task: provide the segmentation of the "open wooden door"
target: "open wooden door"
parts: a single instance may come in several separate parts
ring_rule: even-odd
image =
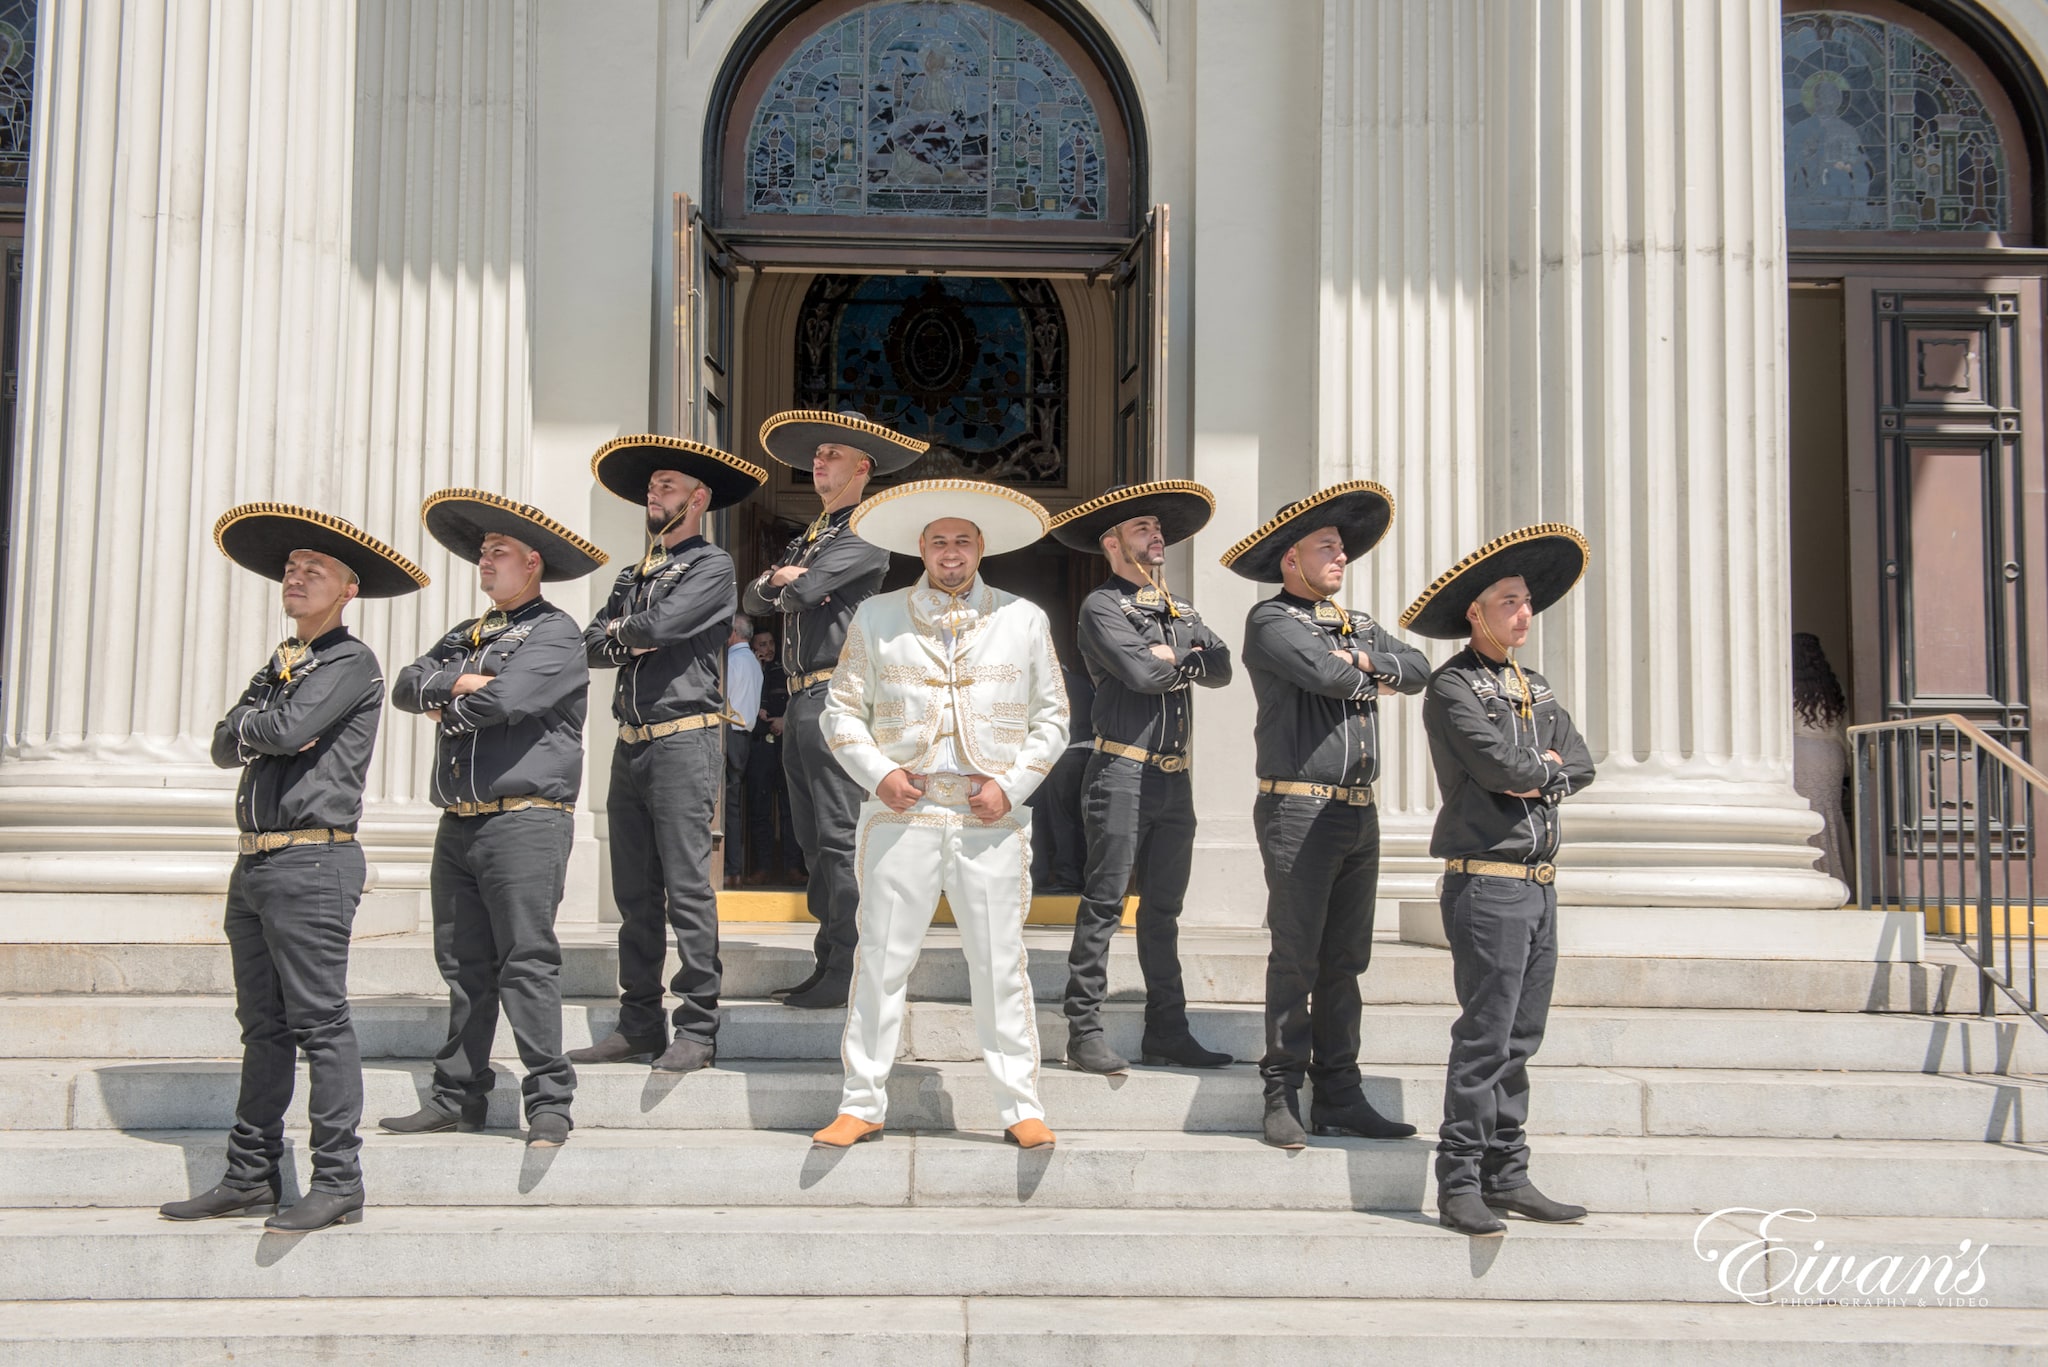
[[[1163,478],[1166,470],[1167,411],[1165,401],[1168,331],[1169,206],[1159,204],[1149,211],[1140,230],[1103,275],[1112,297],[1115,398],[1113,484],[1123,484]]]

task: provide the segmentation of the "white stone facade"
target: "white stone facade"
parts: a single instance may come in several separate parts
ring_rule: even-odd
[[[437,582],[426,594],[360,610],[354,624],[393,671],[475,603],[470,573],[423,537],[415,509],[429,490],[471,483],[535,501],[619,554],[636,545],[636,518],[587,479],[588,454],[612,435],[660,427],[671,410],[669,195],[702,192],[704,121],[715,81],[757,0],[297,0],[125,5],[44,0],[30,210],[0,815],[0,938],[202,938],[213,933],[231,859],[230,777],[205,761],[210,728],[279,631],[268,586],[236,571],[209,544],[213,518],[246,498],[309,502],[351,518],[420,560]],[[1565,901],[1613,907],[1826,908],[1842,900],[1804,840],[1817,821],[1791,790],[1784,373],[1786,275],[1779,145],[1777,7],[1771,0],[1156,0],[1089,0],[1137,85],[1148,136],[1150,202],[1174,205],[1167,472],[1204,481],[1224,510],[1175,569],[1227,636],[1256,595],[1215,556],[1284,501],[1341,478],[1379,479],[1399,500],[1393,536],[1350,580],[1349,601],[1387,621],[1437,572],[1491,534],[1540,519],[1583,526],[1596,552],[1586,583],[1540,623],[1529,654],[1572,706],[1601,766],[1600,785],[1569,806]],[[1256,925],[1265,895],[1250,831],[1250,688],[1203,697],[1195,781],[1203,830],[1191,917]],[[368,919],[407,924],[417,912],[433,815],[421,792],[427,733],[395,711],[386,717],[364,830],[379,878]],[[1416,703],[1393,701],[1385,728],[1386,897],[1425,895],[1431,789]],[[598,919],[607,708],[594,688],[590,774],[565,919]],[[2048,11],[2007,0],[1987,5],[2036,56],[2048,55]],[[551,595],[581,615],[595,584]]]

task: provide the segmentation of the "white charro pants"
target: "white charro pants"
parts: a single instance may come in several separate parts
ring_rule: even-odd
[[[873,799],[861,808],[857,855],[860,880],[859,939],[842,1047],[846,1075],[840,1112],[877,1124],[885,1119],[887,1079],[898,1050],[910,977],[943,890],[954,915],[966,960],[979,1045],[992,1078],[1004,1127],[1045,1116],[1037,1095],[1039,1047],[1022,931],[1030,897],[1029,815],[1015,810],[986,826],[966,808],[966,782],[951,775],[932,775],[925,782],[926,796],[900,815]]]

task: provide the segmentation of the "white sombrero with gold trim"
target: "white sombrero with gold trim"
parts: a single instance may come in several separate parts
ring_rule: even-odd
[[[301,506],[267,501],[238,505],[219,517],[212,531],[217,548],[237,565],[270,579],[282,581],[288,559],[294,551],[307,550],[330,556],[349,568],[357,577],[359,596],[366,598],[396,597],[428,586],[430,579],[418,566],[387,544],[363,532],[346,520]]]
[[[908,468],[929,450],[930,443],[902,435],[857,413],[816,410],[790,410],[770,416],[759,429],[760,444],[772,458],[791,467],[809,472],[817,446],[829,443],[852,447],[868,455],[874,464],[874,474],[889,474]]]
[[[929,523],[954,517],[971,522],[983,533],[984,555],[998,555],[1032,546],[1046,535],[1050,518],[1034,499],[1007,487],[979,480],[949,478],[913,482],[876,494],[858,505],[852,514],[848,530],[870,543],[897,554],[918,557],[921,534]]]
[[[1275,516],[1220,556],[1220,564],[1255,582],[1282,583],[1281,562],[1289,549],[1320,528],[1334,526],[1340,532],[1347,560],[1357,560],[1376,546],[1390,528],[1395,509],[1393,497],[1385,487],[1366,479],[1338,483],[1282,508]]]
[[[1399,625],[1427,638],[1452,640],[1464,638],[1473,630],[1465,614],[1469,606],[1483,591],[1506,577],[1522,577],[1528,586],[1532,611],[1540,613],[1554,604],[1579,582],[1590,560],[1589,544],[1582,533],[1564,523],[1544,523],[1522,528],[1489,541],[1436,579],[1402,614]]]
[[[583,577],[609,562],[607,553],[532,505],[517,502],[494,493],[473,488],[450,488],[429,496],[421,506],[421,519],[430,536],[466,563],[477,560],[485,537],[495,534],[511,537],[541,554],[541,581],[560,582]]]

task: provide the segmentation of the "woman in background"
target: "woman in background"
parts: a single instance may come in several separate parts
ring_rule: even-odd
[[[1808,841],[1822,851],[1821,870],[1847,884],[1851,883],[1848,829],[1842,794],[1851,752],[1845,729],[1846,709],[1845,696],[1816,635],[1802,632],[1793,634],[1793,675],[1795,787],[1825,823]]]

